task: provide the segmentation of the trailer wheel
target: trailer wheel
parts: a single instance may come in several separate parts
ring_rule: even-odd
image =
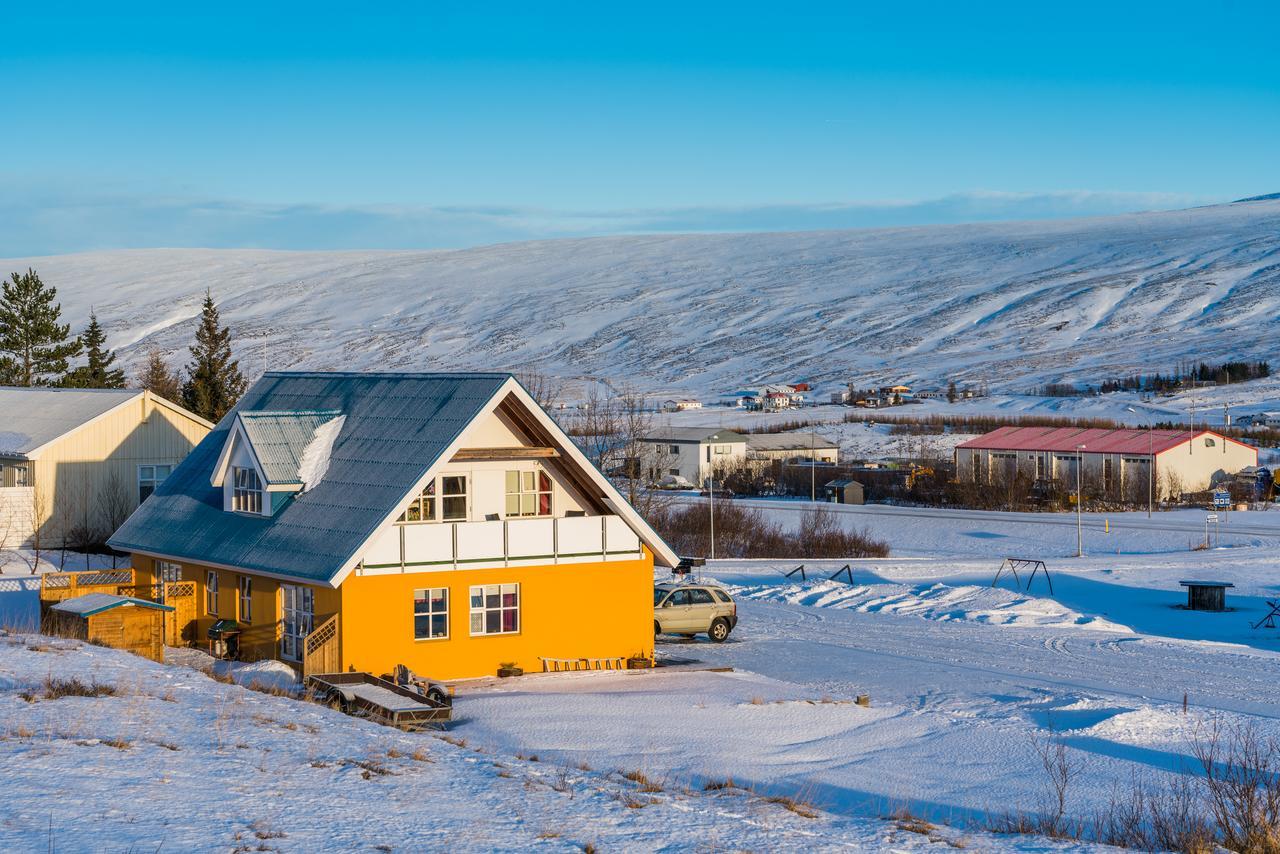
[[[444,689],[437,685],[433,685],[428,688],[426,695],[427,699],[436,705],[442,707],[451,707],[452,703],[452,699]]]

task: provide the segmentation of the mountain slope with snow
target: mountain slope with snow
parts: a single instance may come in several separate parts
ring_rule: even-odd
[[[1280,317],[1280,201],[1267,199],[1188,210],[1062,221],[805,233],[635,236],[506,244],[454,251],[287,252],[248,250],[140,250],[4,260],[0,271],[34,268],[58,290],[68,318],[79,328],[93,307],[128,365],[136,366],[153,345],[182,360],[205,289],[212,291],[238,336],[237,349],[247,373],[271,368],[490,369],[532,367],[566,377],[598,377],[648,390],[724,391],[752,381],[799,378],[815,381],[985,381],[998,390],[1022,390],[1046,381],[1090,381],[1135,370],[1167,370],[1180,359],[1266,358]]]

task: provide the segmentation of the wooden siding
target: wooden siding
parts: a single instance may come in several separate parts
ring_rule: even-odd
[[[157,402],[147,393],[57,440],[41,450],[33,463],[36,498],[28,500],[45,548],[60,543],[64,537],[102,541],[139,505],[138,466],[159,464],[177,466],[209,431],[204,424]]]

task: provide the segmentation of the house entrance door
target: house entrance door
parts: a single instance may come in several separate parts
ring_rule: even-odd
[[[314,611],[313,590],[309,587],[290,585],[281,585],[283,626],[281,641],[281,658],[300,662],[303,655],[305,637],[312,631],[314,620]]]

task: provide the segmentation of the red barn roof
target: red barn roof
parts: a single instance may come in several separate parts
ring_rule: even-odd
[[[1144,429],[1113,429],[1066,427],[1002,427],[956,446],[962,448],[997,450],[1018,450],[1052,452],[1075,452],[1078,446],[1085,445],[1085,452],[1147,455],[1150,449],[1158,454],[1187,442],[1193,434],[1187,430],[1154,430],[1149,432]],[[1196,430],[1194,436],[1210,435],[1220,441],[1236,441],[1206,430]]]

